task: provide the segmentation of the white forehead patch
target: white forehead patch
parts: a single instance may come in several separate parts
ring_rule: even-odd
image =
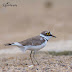
[[[47,31],[44,33],[49,33],[50,32],[51,35],[52,33],[49,31]]]

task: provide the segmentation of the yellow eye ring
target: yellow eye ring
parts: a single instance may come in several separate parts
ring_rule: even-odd
[[[51,34],[49,33],[45,33],[49,36]]]
[[[47,35],[49,34],[47,33],[46,33]]]
[[[51,33],[47,34],[50,35],[50,34]]]

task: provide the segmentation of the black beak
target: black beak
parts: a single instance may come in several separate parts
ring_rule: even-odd
[[[53,35],[51,36],[56,38],[56,36]]]

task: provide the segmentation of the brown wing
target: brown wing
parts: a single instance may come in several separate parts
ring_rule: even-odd
[[[24,46],[33,45],[34,46],[42,44],[45,40],[43,40],[45,39],[39,36],[35,36],[37,37],[30,38],[26,40],[20,42],[18,42]]]

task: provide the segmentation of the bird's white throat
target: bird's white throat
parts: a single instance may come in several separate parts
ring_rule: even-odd
[[[53,37],[51,36],[45,36],[42,34],[40,34],[40,36],[46,38],[44,39],[48,40]]]

